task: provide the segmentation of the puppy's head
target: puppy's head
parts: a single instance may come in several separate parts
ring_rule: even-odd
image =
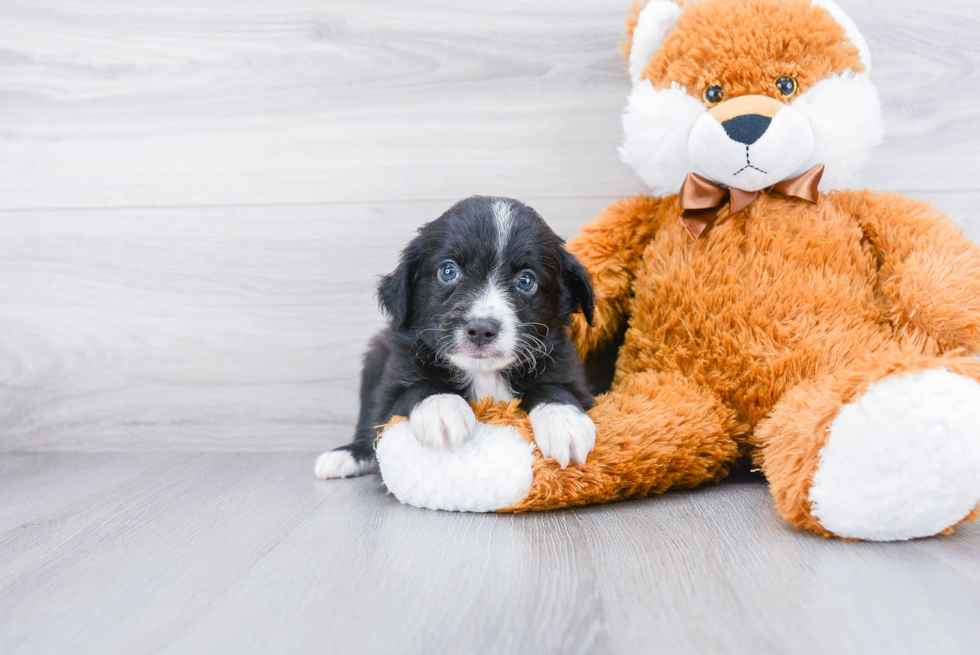
[[[534,210],[513,199],[473,197],[457,203],[438,219],[420,228],[418,236],[406,247],[396,270],[382,279],[378,292],[380,304],[396,329],[413,332],[435,355],[440,362],[467,371],[496,371],[515,366],[531,366],[550,351],[552,341],[568,323],[570,314],[580,309],[591,324],[595,300],[588,271],[563,248],[563,243]]]

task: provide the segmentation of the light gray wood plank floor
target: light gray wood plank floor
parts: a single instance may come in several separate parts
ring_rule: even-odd
[[[188,453],[49,454],[0,455],[0,652],[7,653],[609,653],[980,653],[980,526],[971,523],[949,536],[897,544],[850,543],[823,539],[790,528],[777,517],[763,482],[745,479],[634,502],[542,514],[478,515],[425,511],[401,505],[386,494],[377,477],[325,482],[312,478],[313,453],[192,454]]]

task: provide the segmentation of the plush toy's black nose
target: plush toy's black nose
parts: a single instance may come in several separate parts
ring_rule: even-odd
[[[748,145],[755,143],[766,131],[771,123],[772,119],[763,115],[755,114],[746,114],[729,119],[723,122],[722,126],[727,134],[732,140]]]
[[[481,346],[489,343],[495,339],[499,331],[500,325],[497,321],[491,319],[481,318],[468,321],[465,327],[468,339],[476,345]]]

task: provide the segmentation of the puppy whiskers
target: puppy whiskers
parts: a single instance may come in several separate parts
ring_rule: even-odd
[[[518,328],[525,327],[539,326],[544,329],[544,333],[541,337],[546,338],[550,335],[550,328],[545,324],[537,322],[524,322],[522,323],[518,323],[517,326]]]
[[[518,358],[518,365],[524,375],[536,373],[540,364],[545,360],[555,363],[551,354],[552,348],[551,344],[547,344],[544,340],[530,333],[519,333],[515,346]]]

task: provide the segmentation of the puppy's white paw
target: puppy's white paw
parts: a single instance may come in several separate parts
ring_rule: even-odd
[[[373,467],[373,462],[360,462],[353,457],[351,453],[345,450],[336,450],[323,453],[316,459],[315,472],[316,477],[323,480],[327,479],[352,477],[360,475]]]
[[[552,457],[564,468],[572,461],[578,464],[584,464],[588,454],[594,449],[596,437],[596,428],[590,417],[575,406],[565,404],[548,403],[537,406],[529,412],[529,416],[532,426],[534,439],[544,457]]]
[[[410,414],[410,423],[415,436],[423,447],[430,447],[440,450],[446,448],[453,450],[457,448],[472,436],[477,424],[475,414],[465,399],[455,394],[439,394],[428,397],[418,404]]]

